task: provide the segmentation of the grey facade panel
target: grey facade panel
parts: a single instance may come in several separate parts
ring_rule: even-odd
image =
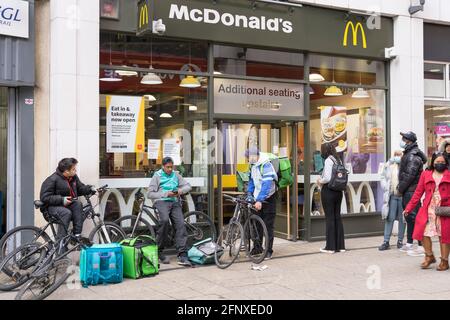
[[[29,39],[18,38],[0,35],[0,85],[9,86],[34,86],[35,80],[35,28],[34,1],[30,1],[29,16],[29,23],[30,27],[29,34]]]
[[[424,23],[424,59],[428,61],[435,61],[450,62],[450,26],[439,25],[435,24]]]

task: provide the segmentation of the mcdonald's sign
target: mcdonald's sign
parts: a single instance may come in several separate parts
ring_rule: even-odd
[[[147,2],[144,1],[140,7],[139,8],[139,29],[141,29],[149,24],[149,10]]]
[[[357,22],[356,25],[351,21],[348,21],[346,25],[344,35],[343,42],[343,46],[346,47],[348,46],[348,35],[350,28],[352,31],[353,43],[353,47],[358,45],[358,34],[361,33],[362,39],[362,45],[365,50],[367,47],[366,33],[361,22]]]

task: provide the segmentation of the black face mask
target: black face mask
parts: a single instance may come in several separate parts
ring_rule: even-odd
[[[439,164],[435,164],[434,167],[437,172],[441,173],[445,171],[447,167],[447,165],[442,163],[437,163]]]

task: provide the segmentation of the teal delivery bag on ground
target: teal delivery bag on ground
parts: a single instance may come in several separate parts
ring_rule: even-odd
[[[215,263],[215,248],[217,247],[218,252],[220,257],[223,253],[223,248],[219,246],[210,238],[209,238],[202,241],[195,243],[192,247],[188,252],[188,257],[191,262],[201,265],[206,264],[211,264]]]
[[[119,283],[123,281],[123,258],[121,245],[117,243],[112,243],[110,244],[95,244],[90,247],[82,249],[80,256],[80,280],[84,288],[91,285],[115,283]]]

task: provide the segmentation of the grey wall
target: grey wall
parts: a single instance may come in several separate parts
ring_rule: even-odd
[[[138,0],[120,0],[119,5],[119,20],[106,19],[102,18],[100,21],[100,29],[105,30],[118,31],[130,33],[136,33],[137,21]]]
[[[34,0],[29,0],[30,4],[29,13],[29,25],[30,23],[29,39],[25,39],[5,36],[0,35],[0,85],[11,86],[33,86],[35,81],[35,29],[34,25],[35,21],[34,14]]]

